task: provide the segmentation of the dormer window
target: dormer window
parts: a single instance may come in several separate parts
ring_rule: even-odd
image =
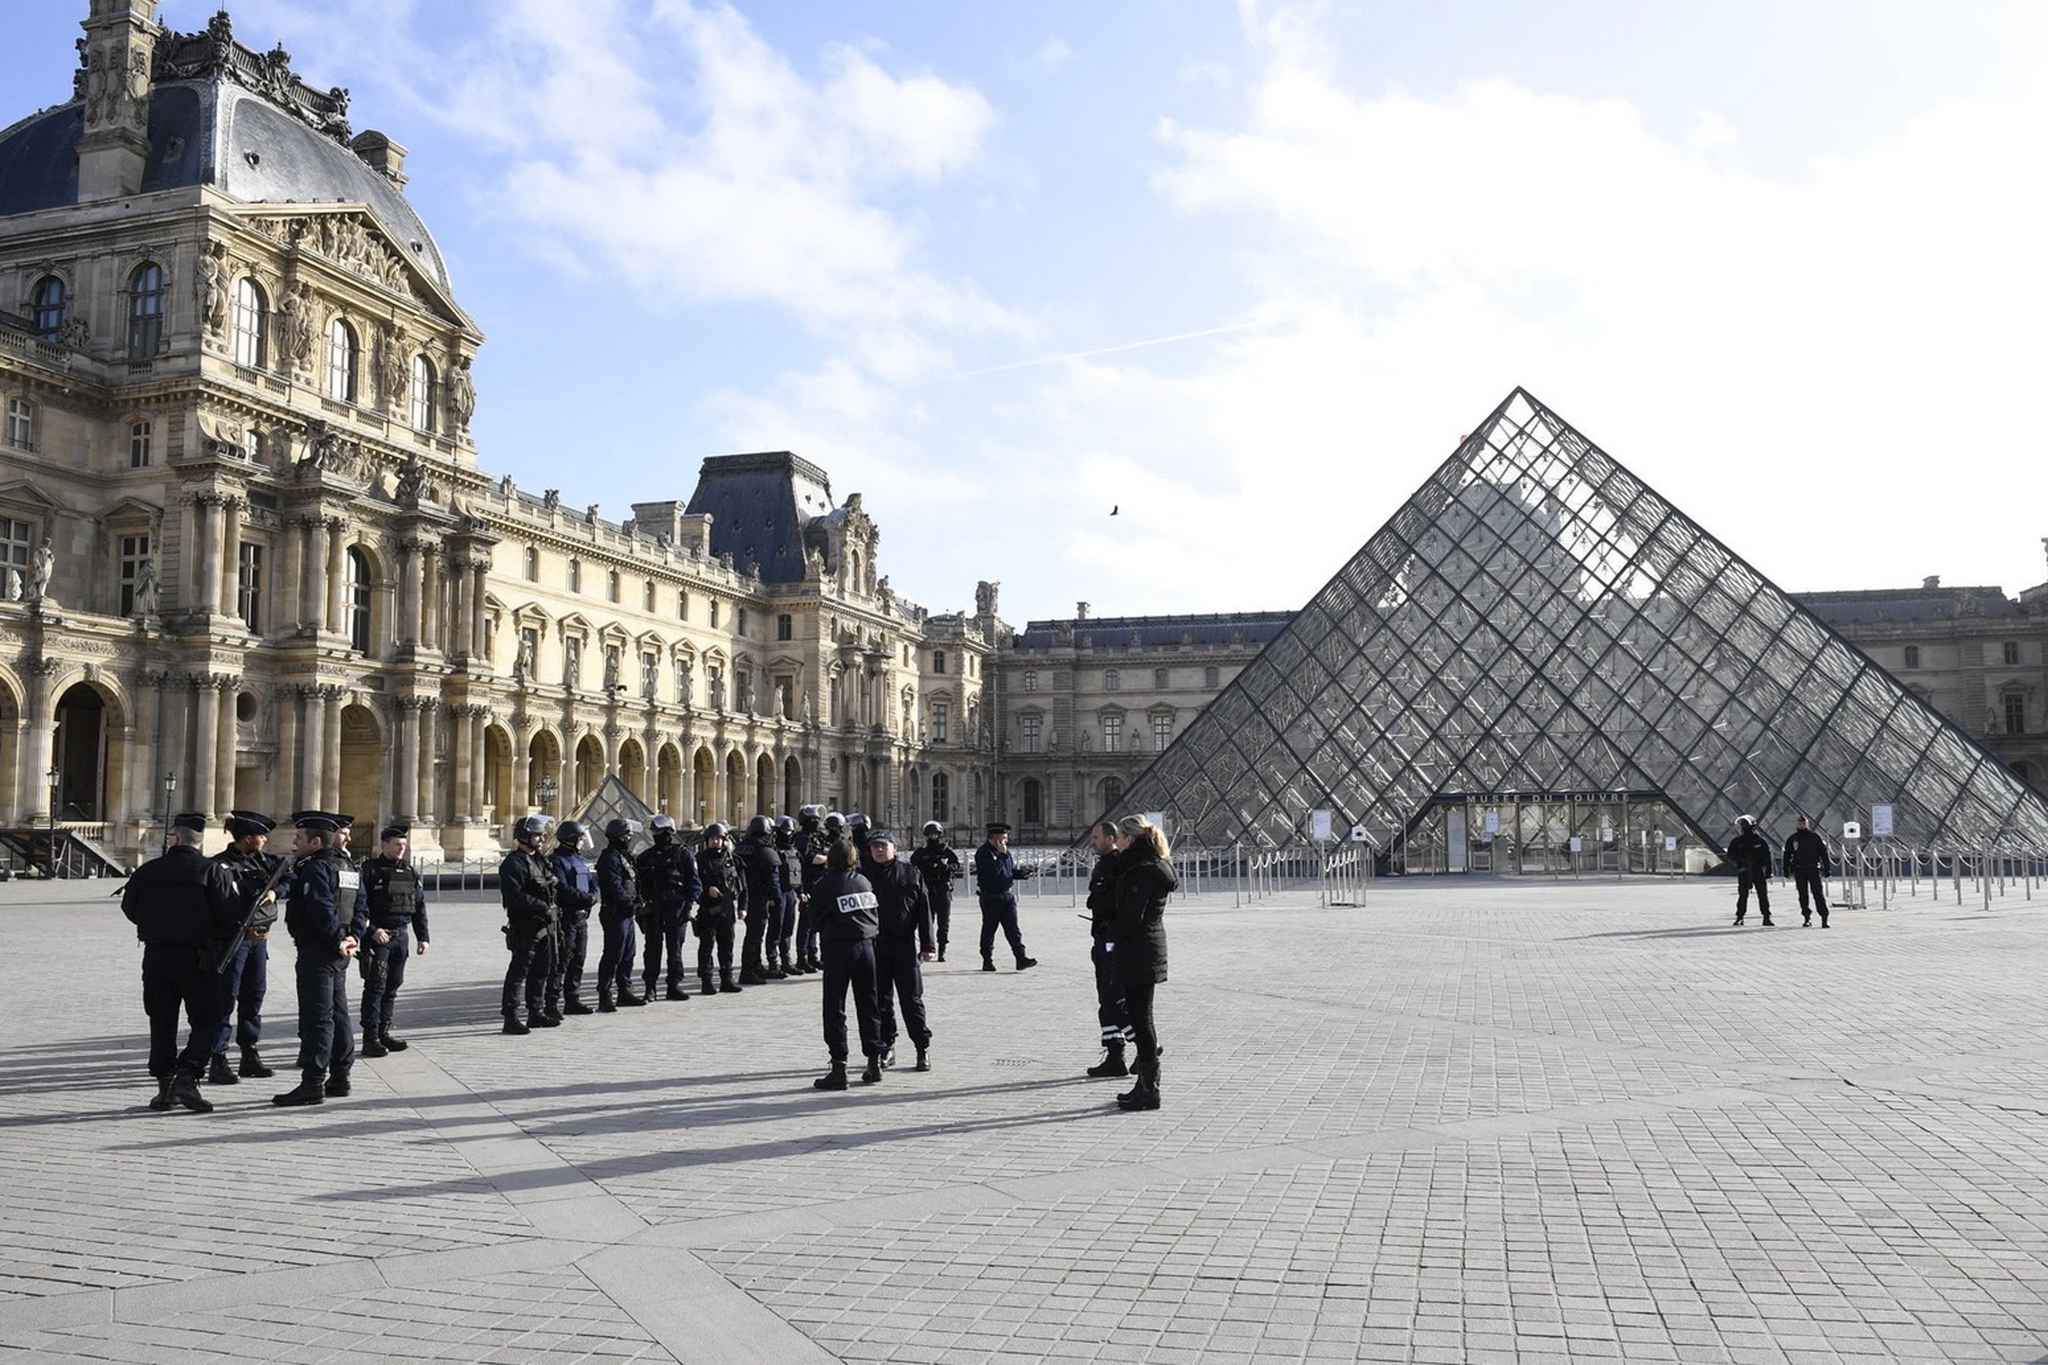
[[[357,402],[358,344],[354,331],[346,321],[336,317],[330,328],[328,364],[327,395],[332,400],[351,404]]]
[[[424,354],[413,357],[411,372],[411,424],[417,432],[432,434],[436,431],[440,400],[438,372],[431,361]]]
[[[66,319],[66,289],[63,281],[55,276],[45,276],[36,284],[31,297],[31,312],[34,329],[39,336],[46,339],[54,339],[62,332]]]
[[[251,369],[263,369],[267,360],[267,329],[268,321],[267,298],[258,284],[252,278],[244,277],[237,283],[233,311],[233,343],[235,364]]]
[[[161,347],[164,297],[163,272],[155,263],[144,262],[130,276],[129,308],[128,356],[131,363],[153,360]]]

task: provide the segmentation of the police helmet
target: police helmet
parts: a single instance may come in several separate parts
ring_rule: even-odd
[[[651,823],[652,836],[656,842],[665,842],[672,837],[676,829],[676,824],[672,817],[666,814],[662,814],[654,817]]]
[[[857,811],[846,815],[846,823],[849,827],[864,828],[868,826],[870,822],[868,817],[862,812]]]
[[[622,817],[615,817],[606,824],[605,831],[607,839],[616,842],[625,842],[633,838],[637,832],[635,822]]]
[[[845,826],[845,817],[837,811],[824,815],[823,824],[826,833],[838,834]]]
[[[728,828],[723,822],[713,822],[706,826],[702,833],[702,839],[707,842],[714,838],[725,838],[728,834]]]
[[[781,833],[789,833],[795,829],[795,821],[789,815],[783,815],[776,818],[775,825],[776,830]]]
[[[772,827],[770,819],[765,814],[758,814],[751,818],[747,828],[748,837],[765,837],[769,835]]]
[[[584,829],[580,822],[573,820],[565,820],[558,826],[556,831],[558,842],[563,846],[573,848],[581,846],[584,838]]]
[[[821,819],[823,813],[821,807],[815,804],[807,804],[800,807],[798,814],[799,819],[807,823],[815,823]]]
[[[548,824],[548,817],[540,814],[529,814],[519,819],[514,826],[515,838],[522,841],[531,838],[540,838],[545,835]]]
[[[943,838],[945,828],[937,821],[927,821],[922,828],[922,832],[928,839]]]

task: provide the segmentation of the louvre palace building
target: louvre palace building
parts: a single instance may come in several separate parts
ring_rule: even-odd
[[[347,92],[308,87],[283,51],[244,46],[225,12],[194,35],[159,27],[155,0],[73,0],[85,14],[73,98],[0,129],[0,773],[0,861],[33,851],[36,832],[122,866],[157,847],[171,812],[335,808],[365,823],[407,822],[421,857],[493,857],[516,815],[575,812],[613,776],[643,804],[693,826],[822,802],[899,828],[936,818],[962,837],[989,817],[1012,820],[1022,842],[1065,842],[1112,806],[1287,629],[1297,612],[1119,618],[1090,612],[1007,626],[994,581],[935,585],[974,607],[935,613],[894,592],[879,560],[881,503],[833,493],[829,472],[790,452],[712,456],[686,499],[640,503],[615,522],[568,490],[527,490],[486,471],[470,433],[481,331],[406,193],[406,149],[389,135],[351,128]],[[2044,681],[2048,590],[1944,589],[1800,598],[2033,784],[2048,774]]]

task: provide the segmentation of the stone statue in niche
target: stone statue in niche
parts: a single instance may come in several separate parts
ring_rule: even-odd
[[[4,580],[0,580],[0,598],[12,602],[20,602],[23,596],[23,582],[21,572],[11,565],[5,569]]]
[[[620,686],[620,660],[617,650],[607,650],[605,654],[603,682],[603,688],[608,693],[616,692]]]
[[[28,575],[26,597],[29,602],[39,604],[51,600],[50,591],[54,570],[54,548],[49,536],[45,535],[33,554]]]
[[[133,596],[133,616],[138,619],[149,620],[157,616],[159,611],[160,581],[153,557],[143,559],[138,567]]]
[[[515,682],[524,685],[531,678],[535,663],[532,641],[522,634],[515,658],[513,670]]]
[[[657,697],[658,671],[656,661],[651,657],[642,657],[642,697],[651,701]]]
[[[201,309],[207,330],[217,338],[223,332],[228,316],[228,304],[226,288],[226,245],[215,241],[200,258],[196,289],[201,302]]]
[[[453,373],[448,381],[448,403],[460,430],[467,430],[475,411],[477,403],[476,389],[471,374],[471,360],[465,356],[458,359]]]
[[[292,368],[303,370],[309,363],[311,352],[312,328],[308,313],[308,290],[302,282],[288,287],[280,298],[278,327],[281,352]]]
[[[426,493],[428,486],[427,467],[417,454],[413,452],[401,466],[396,474],[395,496],[400,503],[417,505]]]

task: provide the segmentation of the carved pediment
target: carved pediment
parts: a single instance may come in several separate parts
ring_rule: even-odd
[[[254,206],[241,210],[251,228],[281,246],[294,247],[364,281],[403,296],[425,310],[467,328],[471,321],[432,277],[410,247],[396,239],[365,204],[342,204],[334,206],[273,211]]]

